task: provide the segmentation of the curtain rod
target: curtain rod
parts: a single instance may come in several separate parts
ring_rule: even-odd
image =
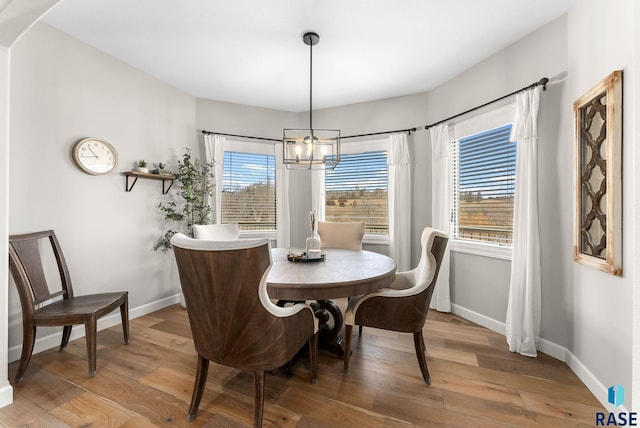
[[[347,136],[341,137],[341,139],[352,138],[370,136],[388,134],[403,132],[408,132],[410,136],[410,134],[417,131],[417,127],[412,127],[414,128],[405,129],[390,131],[379,132],[363,134]]]
[[[232,134],[202,130],[202,134],[207,135],[219,135],[235,137],[242,138],[263,140],[268,141],[281,142],[282,140],[277,139],[249,136],[234,134]],[[390,131],[379,132],[363,134],[347,136],[341,137],[341,139],[361,137],[388,134],[402,132],[408,132],[410,136],[411,132],[417,131],[417,128],[413,127],[413,128]]]
[[[549,79],[543,76],[539,81],[535,82],[530,85],[493,100],[450,117],[429,125],[425,125],[425,130],[437,125],[444,123],[450,120],[482,108],[486,106],[526,90],[531,89],[537,86],[543,86],[543,90],[547,91],[546,90],[546,85],[549,81]]]
[[[281,142],[282,140],[275,139],[250,136],[241,135],[224,133],[218,132],[214,132],[205,130],[201,130],[202,134],[207,135],[219,135],[235,137],[251,139],[265,140],[268,141]]]

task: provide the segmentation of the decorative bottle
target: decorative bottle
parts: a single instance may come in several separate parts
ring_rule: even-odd
[[[317,235],[316,230],[315,211],[311,211],[309,212],[311,231],[311,236],[306,239],[306,259],[316,259],[321,258],[320,238]]]

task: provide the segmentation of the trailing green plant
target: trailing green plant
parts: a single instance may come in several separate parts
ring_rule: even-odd
[[[161,202],[158,207],[165,220],[175,222],[176,228],[167,230],[154,245],[154,250],[168,251],[171,247],[170,240],[173,235],[180,232],[192,237],[194,224],[210,224],[213,210],[209,203],[209,199],[213,194],[214,187],[213,182],[213,162],[202,163],[198,158],[193,158],[188,147],[178,163],[177,171],[173,174],[177,187],[177,201]]]

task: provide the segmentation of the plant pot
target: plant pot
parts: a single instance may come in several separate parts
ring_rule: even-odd
[[[145,173],[149,173],[149,169],[146,167],[137,167],[134,169],[138,172]]]

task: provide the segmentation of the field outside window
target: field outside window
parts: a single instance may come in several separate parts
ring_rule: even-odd
[[[325,171],[325,220],[330,221],[344,222],[357,221],[365,222],[365,234],[388,236],[388,171],[386,150],[377,150],[359,153],[342,154],[338,165],[335,169]]]

